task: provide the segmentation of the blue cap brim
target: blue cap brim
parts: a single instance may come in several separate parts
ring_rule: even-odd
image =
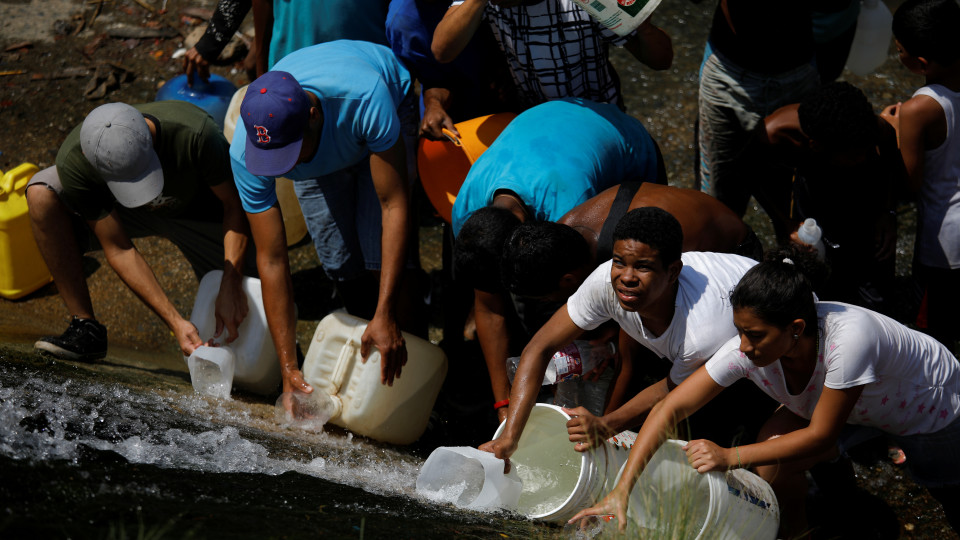
[[[257,147],[248,137],[245,143],[245,163],[249,173],[259,176],[280,176],[292,170],[296,164],[299,157],[303,141],[302,137],[284,146],[265,149]]]

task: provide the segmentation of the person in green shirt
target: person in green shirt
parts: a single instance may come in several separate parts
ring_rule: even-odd
[[[163,320],[176,337],[184,356],[203,344],[193,323],[183,318],[165,294],[151,269],[130,239],[154,234],[168,238],[185,254],[198,278],[210,270],[222,268],[224,272],[216,304],[217,336],[226,328],[231,342],[248,310],[241,284],[250,230],[241,206],[230,167],[229,145],[212,118],[200,108],[182,101],[165,101],[133,106],[116,102],[97,107],[69,134],[58,153],[55,166],[39,172],[29,182],[26,194],[33,231],[43,257],[73,320],[63,335],[42,337],[34,346],[38,351],[65,359],[91,361],[107,355],[107,329],[97,321],[80,260],[83,253],[101,248],[109,264],[129,288]]]

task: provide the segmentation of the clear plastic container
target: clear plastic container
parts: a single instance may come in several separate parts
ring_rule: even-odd
[[[228,334],[226,328],[216,342],[224,349],[229,349],[234,356],[234,371],[233,384],[242,389],[262,395],[268,395],[276,392],[281,382],[281,376],[276,353],[267,323],[263,305],[260,279],[243,277],[241,285],[247,299],[248,314],[239,327],[237,339],[226,345]],[[212,339],[216,328],[215,305],[222,277],[222,271],[216,270],[208,273],[201,279],[190,320],[196,326],[201,340],[205,343]]]
[[[193,387],[196,392],[216,398],[226,399],[230,397],[234,375],[235,361],[232,351],[226,347],[199,346],[190,356],[187,361]]]
[[[797,233],[800,241],[815,248],[817,252],[817,257],[822,261],[825,257],[825,247],[822,238],[822,231],[814,218],[807,218],[799,227]]]
[[[459,507],[475,510],[516,510],[522,488],[522,483],[514,470],[504,475],[504,460],[496,458],[492,453],[482,451],[472,447],[439,447],[431,453],[422,466],[416,482],[416,490],[419,495],[437,502],[449,502]]]

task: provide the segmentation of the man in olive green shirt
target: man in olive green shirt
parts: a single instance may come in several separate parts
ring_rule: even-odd
[[[31,223],[40,250],[73,319],[63,335],[43,337],[34,346],[41,352],[68,359],[87,361],[105,357],[107,348],[106,328],[97,322],[81,265],[82,253],[101,248],[109,264],[132,291],[165,322],[176,338],[184,355],[188,355],[202,343],[194,325],[182,317],[165,294],[149,266],[129,238],[154,235],[166,236],[186,255],[198,277],[220,267],[224,272],[216,305],[217,335],[226,327],[232,340],[237,334],[237,327],[248,312],[240,282],[250,233],[233,180],[229,157],[229,146],[213,119],[200,108],[182,101],[165,101],[133,106],[115,102],[94,109],[68,136],[57,155],[56,165],[37,173],[28,184],[27,194]],[[76,221],[85,221],[89,228],[75,227]]]

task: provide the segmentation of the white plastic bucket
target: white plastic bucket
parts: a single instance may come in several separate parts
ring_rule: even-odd
[[[580,7],[602,24],[618,35],[624,36],[630,33],[648,18],[659,5],[661,0],[576,0]]]
[[[373,349],[364,363],[360,354],[361,338],[369,321],[341,312],[335,312],[328,315],[319,323],[309,347],[302,370],[305,380],[314,387],[314,392],[324,392],[332,398],[336,409],[329,422],[370,438],[394,444],[409,444],[417,440],[425,430],[431,412],[447,372],[447,358],[440,348],[423,339],[404,332],[408,361],[391,387],[381,383],[381,360],[379,351]]]
[[[518,512],[530,518],[557,523],[564,523],[579,511],[592,505],[613,486],[617,473],[628,454],[629,450],[606,442],[592,452],[577,452],[569,439],[565,423],[571,418],[557,406],[539,403],[533,408],[520,438],[516,452],[509,458],[523,484],[517,507]],[[496,431],[494,438],[499,437],[505,426],[504,422]]]
[[[225,399],[230,397],[235,370],[235,356],[228,347],[217,347],[201,346],[196,348],[187,361],[193,387],[196,392],[218,398]]]
[[[233,384],[237,387],[258,394],[267,395],[277,391],[281,378],[276,352],[270,336],[263,305],[260,279],[244,277],[241,284],[247,300],[248,314],[238,328],[239,338],[226,346],[227,333],[226,328],[217,340],[225,348],[229,347],[234,356],[234,369]],[[205,343],[212,338],[216,329],[215,312],[215,304],[222,277],[222,271],[216,270],[208,273],[201,279],[190,320],[196,326],[200,337]]]
[[[416,490],[419,495],[438,502],[449,502],[459,507],[475,510],[513,510],[517,507],[522,487],[521,482],[515,471],[504,474],[504,460],[496,458],[493,454],[471,447],[439,447],[433,451],[422,466],[416,482]]]
[[[690,465],[682,448],[687,442],[669,439],[656,452],[641,474],[631,493],[628,514],[635,525],[657,537],[736,540],[746,538],[761,540],[776,538],[779,525],[779,507],[773,489],[761,478],[745,469],[737,469],[725,472],[716,471],[700,474]]]

